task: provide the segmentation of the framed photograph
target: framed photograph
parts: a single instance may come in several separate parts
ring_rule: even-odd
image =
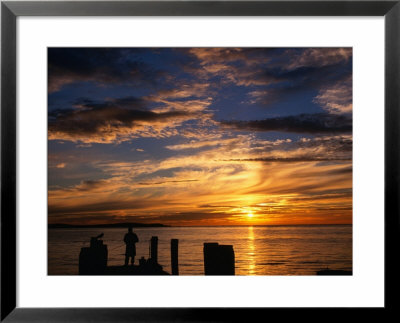
[[[41,2],[3,1],[1,8],[2,37],[1,128],[2,145],[1,250],[1,320],[7,322],[34,321],[71,322],[100,321],[243,321],[249,316],[287,310],[377,309],[376,313],[395,309],[394,291],[399,285],[395,270],[399,228],[398,192],[399,26],[400,4],[396,1],[143,1]]]

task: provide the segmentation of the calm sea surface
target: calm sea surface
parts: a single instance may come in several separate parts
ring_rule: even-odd
[[[215,242],[233,245],[235,254],[236,275],[315,275],[316,271],[328,267],[332,269],[352,270],[352,225],[322,225],[320,226],[271,226],[237,227],[176,227],[154,228],[140,228],[134,229],[140,240],[137,244],[137,254],[135,260],[136,265],[140,257],[149,258],[149,244],[152,236],[158,236],[159,241],[158,254],[158,261],[166,272],[171,272],[170,251],[170,240],[174,238],[179,239],[179,275],[204,275],[203,260],[203,242]],[[89,246],[90,238],[104,232],[103,242],[108,246],[108,265],[123,265],[125,248],[123,239],[126,229],[106,228],[102,229],[48,229],[48,275],[77,275],[80,249]]]

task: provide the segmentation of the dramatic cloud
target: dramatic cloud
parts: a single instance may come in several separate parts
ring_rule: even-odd
[[[332,115],[320,113],[321,114],[304,114],[293,116],[270,118],[262,120],[240,121],[222,121],[221,124],[238,130],[263,131],[275,131],[301,133],[317,134],[330,133],[341,133],[352,132],[352,120],[346,116],[338,115]]]
[[[65,219],[80,214],[85,218],[100,215],[109,214],[111,222],[117,215],[119,219],[140,220],[147,222],[164,220],[166,224],[193,223],[195,213],[199,216],[196,220],[206,220],[214,217],[217,224],[229,219],[237,223],[246,219],[246,212],[254,212],[257,216],[258,221],[266,221],[273,216],[275,221],[283,221],[289,215],[297,214],[297,219],[292,218],[293,223],[301,223],[301,215],[311,210],[316,214],[323,214],[325,209],[334,214],[340,214],[346,208],[351,215],[351,162],[345,161],[338,163],[315,161],[298,161],[289,164],[280,162],[257,163],[253,161],[227,162],[204,162],[201,169],[175,171],[172,181],[170,176],[153,182],[141,182],[131,178],[131,169],[134,165],[120,170],[119,176],[105,182],[85,182],[71,188],[55,190],[49,195],[49,217],[61,217]],[[137,179],[148,170],[152,165],[136,165],[144,168],[136,175]],[[185,179],[189,175],[198,179]],[[182,164],[182,160],[178,160],[176,164]],[[154,169],[161,169],[156,164]],[[119,199],[115,200],[117,191]]]
[[[170,89],[160,90],[156,95],[151,97],[152,100],[179,99],[191,97],[201,97],[206,96],[209,92],[209,88],[210,84],[206,83],[184,83],[182,84],[176,84],[174,88]]]
[[[50,48],[48,52],[49,72],[48,125],[49,152],[48,161],[48,199],[49,223],[74,223],[78,224],[124,222],[162,223],[172,225],[233,225],[331,223],[352,223],[352,48]]]
[[[271,54],[277,51],[276,49],[272,48],[192,48],[187,51],[196,57],[200,62],[201,66],[215,66],[219,64],[225,64],[238,63],[238,62],[249,65],[264,63],[271,61],[267,54]]]
[[[48,53],[48,82],[49,92],[59,91],[65,85],[77,82],[85,82],[89,81],[101,85],[118,83],[119,85],[123,82],[131,84],[145,83],[146,84],[154,84],[155,80],[163,76],[163,72],[151,68],[147,65],[131,56],[131,49],[85,48],[49,48]]]
[[[348,76],[352,74],[351,66],[352,48],[328,48],[294,49],[283,51],[276,49],[258,49],[250,48],[246,49],[234,48],[193,48],[189,52],[195,55],[200,62],[200,68],[194,68],[192,72],[203,78],[210,79],[216,76],[221,78],[222,83],[233,83],[239,86],[258,87],[249,93],[253,98],[253,102],[268,105],[282,99],[290,92],[294,93],[328,86],[334,82],[341,81],[344,75]]]
[[[191,149],[195,149],[207,147],[211,147],[225,145],[229,144],[236,143],[239,141],[237,138],[232,138],[230,139],[206,140],[203,141],[193,140],[188,143],[173,145],[166,146],[167,149],[178,151],[181,150]]]
[[[182,110],[172,110],[164,112],[155,112],[144,108],[144,101],[133,97],[128,97],[98,103],[86,100],[75,104],[75,109],[56,110],[49,114],[49,126],[48,131],[50,140],[68,140],[76,142],[79,141],[86,143],[90,143],[94,142],[101,143],[122,142],[139,136],[148,137],[159,137],[176,135],[175,127],[188,120],[202,119],[205,116],[195,112]]]
[[[352,48],[309,48],[311,49],[299,50],[288,50],[287,53],[291,58],[290,63],[284,66],[289,70],[297,69],[303,67],[321,67],[329,65],[335,65],[341,63],[345,63],[352,59]]]
[[[350,77],[346,79],[331,86],[326,86],[320,90],[319,94],[314,98],[314,102],[318,103],[320,105],[327,111],[334,114],[351,113],[352,111],[352,78]]]

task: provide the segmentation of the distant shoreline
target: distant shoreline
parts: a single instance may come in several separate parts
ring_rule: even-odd
[[[218,225],[204,226],[206,225],[198,226],[178,226],[166,225],[158,223],[151,223],[147,224],[141,223],[114,223],[112,224],[104,224],[82,225],[58,224],[48,224],[48,229],[67,229],[72,228],[70,229],[81,228],[126,228],[130,227],[137,228],[155,227],[157,228],[184,227],[182,228],[189,227],[248,227],[294,227],[327,226],[352,226],[352,224],[345,223],[341,224],[296,224],[274,225]]]
[[[145,223],[113,223],[111,224],[103,224],[81,225],[59,224],[48,224],[48,228],[50,229],[69,228],[126,228],[131,227],[135,228],[144,227],[168,227],[170,226],[158,223],[143,224]]]

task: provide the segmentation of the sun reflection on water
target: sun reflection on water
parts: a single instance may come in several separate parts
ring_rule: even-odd
[[[254,233],[253,228],[254,227],[250,226],[248,228],[248,250],[249,250],[247,254],[248,256],[248,275],[254,275],[256,266],[255,255]]]

